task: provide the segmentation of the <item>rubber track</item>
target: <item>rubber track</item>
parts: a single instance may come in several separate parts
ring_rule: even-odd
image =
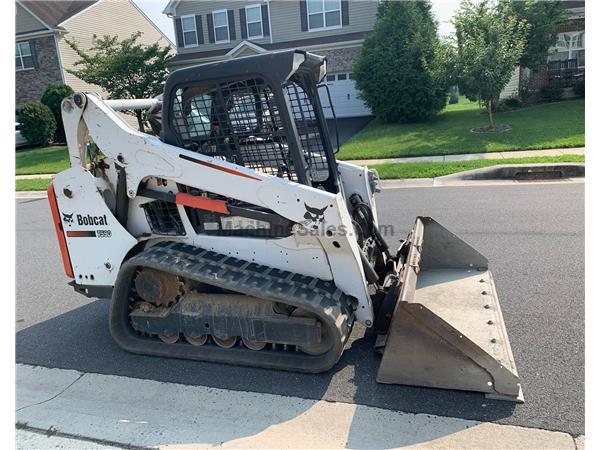
[[[285,370],[315,373],[328,370],[339,360],[352,326],[354,316],[347,297],[332,282],[276,269],[176,242],[161,242],[126,261],[121,267],[114,287],[109,317],[110,332],[117,343],[127,351],[139,354],[199,360]],[[138,267],[147,267],[172,273],[178,276],[271,301],[283,302],[314,312],[333,337],[334,344],[331,350],[323,355],[313,356],[298,351],[266,349],[255,351],[238,345],[228,350],[215,345],[193,346],[186,343],[167,344],[154,337],[142,336],[131,327],[129,316],[129,305],[134,276]]]

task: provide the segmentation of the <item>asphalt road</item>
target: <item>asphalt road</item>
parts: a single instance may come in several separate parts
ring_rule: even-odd
[[[430,215],[489,257],[527,403],[521,405],[485,399],[482,394],[377,384],[374,379],[380,358],[372,351],[373,337],[360,327],[355,328],[348,349],[338,364],[327,374],[311,375],[133,355],[120,350],[110,337],[107,325],[108,301],[87,299],[74,293],[66,283],[46,199],[17,201],[17,275],[16,360],[22,363],[92,372],[248,391],[263,392],[376,406],[389,409],[474,419],[583,434],[584,430],[584,184],[535,184],[502,186],[422,188],[387,190],[378,195],[380,223],[394,225],[394,236],[387,237],[390,242],[405,237],[417,215]]]

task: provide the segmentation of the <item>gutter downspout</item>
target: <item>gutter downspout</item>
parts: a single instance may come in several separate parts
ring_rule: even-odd
[[[273,29],[271,21],[272,14],[271,13],[270,4],[270,0],[266,0],[267,5],[268,9],[268,16],[270,32],[270,37],[269,35],[270,40],[270,44],[273,44]]]
[[[64,71],[64,67],[62,62],[62,58],[56,34],[53,37],[58,60],[62,83],[66,84],[65,80]]]

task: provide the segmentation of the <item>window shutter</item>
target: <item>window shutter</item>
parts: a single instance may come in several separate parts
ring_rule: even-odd
[[[203,28],[202,23],[202,17],[201,15],[197,15],[195,16],[196,28],[198,44],[204,44]]]
[[[33,40],[28,42],[31,50],[32,57],[34,68],[38,69],[37,68],[39,67],[35,42],[37,41]]]
[[[341,0],[341,8],[342,26],[348,26],[349,24],[349,4],[348,0]]]
[[[230,40],[236,40],[235,24],[234,15],[234,11],[232,10],[228,10],[227,13],[228,13],[228,17],[229,33]]]
[[[176,18],[175,20],[176,30],[176,39],[177,47],[184,47],[183,33],[182,26],[182,22],[180,18]]]
[[[307,5],[305,0],[301,0],[300,3],[300,11],[301,27],[301,31],[308,31],[308,24],[307,9]]]
[[[241,38],[246,40],[247,36],[247,28],[246,17],[245,8],[240,8],[239,11],[240,22],[241,32]]]
[[[212,12],[211,14],[207,14],[207,21],[208,35],[209,43],[214,43],[215,41],[215,35],[213,21]]]
[[[269,21],[269,13],[268,6],[266,5],[262,5],[261,8],[262,18],[263,36],[269,36],[270,34]]]

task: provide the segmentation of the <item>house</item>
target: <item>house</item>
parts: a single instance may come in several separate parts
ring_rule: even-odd
[[[564,87],[571,87],[577,79],[582,79],[585,75],[585,1],[576,1],[564,0],[559,4],[565,11],[568,17],[565,23],[559,29],[556,44],[548,49],[547,66],[534,71],[527,68],[516,68],[510,81],[500,94],[500,98],[506,98],[518,94],[520,83],[530,78],[532,90],[538,90],[552,81],[560,81]]]
[[[139,30],[143,33],[140,39],[143,43],[150,44],[158,41],[163,46],[172,45],[168,39],[140,9],[131,0],[60,1],[16,0],[16,107],[27,101],[39,100],[48,84],[64,83],[70,86],[76,91],[91,91],[105,95],[101,88],[86,83],[67,72],[79,58],[65,41],[65,37],[78,42],[85,49],[92,48],[94,39],[106,35],[117,36],[124,38]]]
[[[569,19],[561,27],[557,36],[557,41],[555,45],[549,49],[548,63],[547,70],[548,80],[560,79],[564,81],[565,85],[569,86],[580,77],[584,77],[585,73],[585,1],[564,1],[560,4],[566,10],[569,15]]]
[[[352,76],[352,65],[360,50],[365,38],[372,32],[376,17],[378,1],[320,0],[272,0],[228,1],[170,0],[163,12],[173,19],[176,37],[177,55],[169,61],[172,69],[213,61],[262,53],[269,51],[298,48],[327,57],[327,73],[326,82],[329,88],[337,117],[353,117],[371,115],[370,111],[358,96]],[[331,109],[325,92],[321,88],[321,96],[326,116],[331,117]]]

